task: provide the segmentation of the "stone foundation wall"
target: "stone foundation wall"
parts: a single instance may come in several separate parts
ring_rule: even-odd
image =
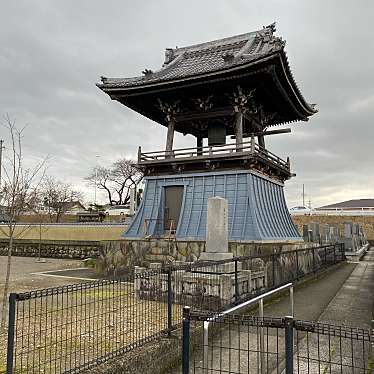
[[[98,257],[102,246],[100,242],[86,242],[78,241],[80,242],[68,241],[43,241],[41,244],[41,257],[48,258],[59,258],[78,259],[93,258]],[[38,257],[39,249],[39,241],[34,240],[15,240],[12,254],[13,256],[34,257]],[[8,241],[0,238],[0,255],[5,256],[8,254]]]
[[[149,267],[150,263],[158,262],[163,263],[172,263],[176,261],[190,262],[194,262],[199,259],[200,255],[205,249],[205,242],[201,241],[172,241],[151,239],[149,240],[133,240],[103,241],[102,245],[97,263],[98,270],[106,275],[127,273],[137,266]],[[314,244],[301,242],[295,243],[245,243],[229,242],[229,251],[236,256],[247,256],[264,255],[288,251],[305,248],[310,248]]]
[[[142,240],[134,241],[118,240],[116,241],[107,241],[97,242],[89,241],[85,242],[81,241],[76,242],[72,241],[43,241],[41,245],[41,257],[78,259],[93,258],[97,258],[96,265],[99,272],[108,275],[119,275],[131,273],[135,266],[149,267],[150,263],[158,262],[163,263],[171,263],[177,261],[195,262],[199,257],[201,252],[205,250],[205,242],[177,242],[162,240]],[[265,243],[261,244],[247,243],[241,243],[229,242],[229,250],[236,256],[253,256],[261,254],[263,255],[282,252],[297,249],[311,247],[312,243]],[[38,257],[39,243],[37,240],[16,240],[14,244],[13,252],[13,256]],[[5,256],[8,252],[8,241],[0,238],[0,255]]]

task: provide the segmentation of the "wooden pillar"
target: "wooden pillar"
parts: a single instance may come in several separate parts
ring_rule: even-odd
[[[265,144],[264,135],[260,135],[259,137],[258,135],[258,142],[259,146],[265,149]]]
[[[138,149],[138,163],[142,162],[141,161],[141,146],[139,146]]]
[[[168,123],[167,138],[166,142],[166,146],[165,151],[166,157],[171,157],[172,153],[173,145],[174,133],[175,123],[174,119],[170,119]]]
[[[236,114],[235,121],[235,129],[236,147],[237,151],[241,151],[242,147],[243,139],[243,115],[241,112],[237,112]]]
[[[202,136],[198,136],[196,137],[197,151],[197,155],[202,155],[203,151],[203,138]]]
[[[254,154],[255,154],[256,150],[255,148],[256,146],[255,142],[255,138],[253,134],[251,136],[251,153]]]

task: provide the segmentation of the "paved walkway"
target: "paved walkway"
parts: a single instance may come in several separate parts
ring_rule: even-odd
[[[368,356],[370,348],[368,342],[364,343],[356,334],[356,328],[370,329],[373,312],[374,292],[374,248],[371,248],[365,256],[362,261],[358,262],[354,270],[318,319],[319,322],[324,323],[355,327],[352,339],[349,334],[350,328],[338,336],[326,334],[310,334],[298,343],[299,359],[295,354],[295,360],[300,371],[305,373],[324,372],[345,374],[356,373],[367,373],[369,360]]]
[[[345,263],[332,271],[312,281],[306,283],[296,289],[294,294],[295,310],[295,318],[304,320],[317,321],[345,283],[353,273],[358,264]],[[257,345],[258,329],[252,328],[240,328],[234,327],[222,332],[215,338],[216,348],[212,350],[209,358],[210,362],[215,362],[222,369],[229,370],[229,372],[241,372],[246,373],[257,372],[257,354],[255,353],[258,349]],[[286,297],[279,300],[274,301],[267,305],[265,303],[264,314],[267,316],[282,317],[289,314],[289,299]],[[277,346],[277,336],[269,332],[266,345],[281,352],[283,350],[282,346]],[[202,356],[202,352],[198,350],[191,358],[191,372],[194,372],[194,365],[201,365]],[[217,349],[221,346],[234,347],[234,350],[224,349]],[[181,373],[181,367],[170,373],[174,374]],[[244,354],[248,349],[254,351],[249,354]],[[242,357],[239,356],[242,350]],[[201,373],[197,369],[196,373]],[[203,343],[199,341],[199,345]]]
[[[371,247],[362,260],[358,262],[354,270],[319,318],[318,321],[369,329],[371,326],[371,320],[373,319],[374,295],[374,247]]]

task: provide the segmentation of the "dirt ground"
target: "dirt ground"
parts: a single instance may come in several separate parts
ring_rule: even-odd
[[[72,280],[61,278],[49,277],[33,274],[35,273],[54,270],[75,268],[83,266],[80,260],[50,259],[51,258],[45,259],[46,262],[42,263],[36,262],[36,258],[26,257],[12,257],[11,274],[11,287],[10,292],[23,292],[35,289],[51,287],[74,283],[77,283]],[[0,256],[0,291],[2,294],[5,280],[7,257],[3,256]]]
[[[45,259],[45,262],[36,262],[36,258],[26,257],[13,257],[11,267],[10,292],[17,292],[19,293],[37,289],[59,286],[74,283],[83,282],[81,281],[75,281],[72,279],[53,277],[48,277],[36,274],[36,273],[55,270],[76,268],[82,266],[81,261],[77,260],[51,259]],[[6,274],[7,258],[6,256],[0,256],[0,309],[2,306],[2,299]],[[0,354],[0,374],[4,369],[3,354]],[[0,340],[0,349],[3,350],[5,337],[1,333]]]
[[[82,282],[77,280],[54,277],[49,277],[33,274],[35,273],[54,270],[75,268],[83,266],[80,260],[50,259],[45,259],[46,262],[42,263],[38,263],[35,258],[27,257],[13,257],[12,262],[11,269],[10,292],[25,292],[31,290],[59,286],[67,284]],[[2,305],[2,298],[6,273],[7,257],[3,256],[0,256],[0,308]]]
[[[94,361],[98,358],[119,350],[123,351],[159,335],[167,326],[167,304],[161,301],[137,297],[133,282],[117,281],[109,282],[89,283],[70,287],[63,292],[56,290],[35,294],[31,294],[30,298],[22,299],[17,302],[15,336],[14,363],[16,372],[29,372],[60,373]],[[46,263],[37,263],[33,258],[14,258],[12,277],[12,291],[19,292],[85,282],[81,279],[65,278],[36,274],[39,272],[82,267],[80,261],[54,260],[48,259]],[[0,374],[5,372],[6,336],[0,336]],[[181,320],[181,308],[173,308],[173,320]],[[0,270],[5,277],[6,258],[0,256]],[[66,271],[59,273],[64,275],[73,273]],[[86,271],[77,271],[78,276]]]

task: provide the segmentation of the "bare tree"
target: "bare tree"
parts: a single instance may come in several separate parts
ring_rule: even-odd
[[[95,187],[96,186],[97,188],[105,191],[110,205],[115,205],[115,201],[114,203],[112,196],[113,190],[112,188],[111,169],[104,167],[95,167],[91,172],[85,179],[88,183],[90,185]]]
[[[43,195],[40,187],[32,190],[29,200],[28,205],[29,210],[33,212],[37,216],[38,220],[39,235],[38,248],[38,257],[37,262],[46,262],[41,260],[41,252],[42,238],[42,234],[48,231],[48,226],[45,226],[44,223],[46,218]]]
[[[11,269],[11,264],[15,233],[17,224],[17,220],[21,213],[26,209],[29,204],[29,200],[32,196],[31,191],[35,191],[39,187],[41,178],[43,177],[46,159],[41,161],[31,169],[25,167],[22,149],[22,140],[24,128],[19,129],[14,121],[6,114],[2,125],[8,130],[10,141],[10,145],[8,148],[8,152],[2,164],[2,172],[3,177],[0,198],[0,202],[6,206],[6,211],[9,218],[7,224],[7,230],[2,229],[3,233],[9,238],[8,248],[7,263],[3,295],[1,315],[1,330],[5,329],[7,310],[7,300],[9,289]]]
[[[113,164],[111,176],[112,180],[116,187],[115,189],[117,193],[119,203],[124,205],[128,203],[130,199],[130,188],[135,188],[139,184],[143,177],[143,175],[135,165],[135,163],[131,160],[123,158],[119,160]]]
[[[69,208],[71,204],[70,203],[76,202],[82,199],[82,193],[76,190],[68,183],[64,183],[54,178],[54,177],[49,176],[44,178],[41,187],[41,191],[40,195],[43,202],[44,206],[47,210],[50,220],[51,221],[60,222],[61,217],[64,215]]]
[[[136,166],[134,161],[129,159],[124,158],[114,162],[110,168],[100,167],[94,168],[86,179],[90,185],[95,186],[100,189],[106,191],[108,199],[110,205],[124,205],[128,203],[130,199],[130,188],[137,188],[137,187],[143,178],[143,174]]]

